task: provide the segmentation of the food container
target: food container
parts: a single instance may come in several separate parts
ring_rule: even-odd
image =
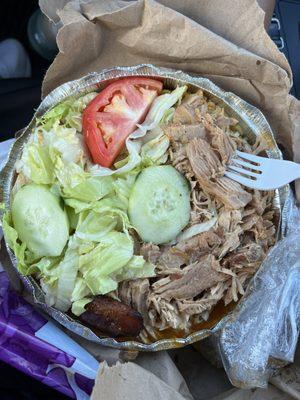
[[[6,208],[10,208],[10,195],[15,176],[14,165],[21,155],[22,149],[29,137],[37,119],[54,106],[64,100],[75,98],[92,91],[99,91],[111,81],[118,78],[128,76],[141,76],[154,77],[162,79],[166,88],[174,89],[178,85],[188,85],[191,92],[201,89],[216,103],[221,105],[229,115],[237,119],[245,135],[253,140],[257,137],[262,137],[267,144],[267,156],[271,158],[281,158],[281,154],[277,146],[270,127],[262,113],[257,109],[230,92],[225,92],[207,79],[191,75],[178,71],[147,65],[139,65],[132,67],[118,67],[98,72],[91,73],[77,80],[65,83],[51,92],[42,102],[38,108],[32,120],[15,142],[11,150],[7,163],[1,173],[1,182],[0,201],[5,203]],[[198,341],[210,335],[221,327],[224,322],[224,317],[235,307],[232,303],[228,308],[218,304],[211,314],[208,321],[196,327],[194,331],[184,338],[175,332],[169,332],[161,336],[161,339],[150,343],[143,343],[136,340],[119,340],[104,336],[99,336],[87,327],[74,320],[67,314],[61,312],[45,304],[44,294],[33,277],[19,276],[36,305],[69,330],[91,341],[107,346],[125,350],[133,350],[156,351],[185,346]],[[288,185],[275,192],[273,207],[276,215],[277,238],[281,237],[280,221],[282,208],[288,195]],[[9,255],[12,262],[12,268],[17,268],[17,261],[12,251],[8,248]]]

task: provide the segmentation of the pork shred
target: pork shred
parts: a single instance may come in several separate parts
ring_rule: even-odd
[[[139,252],[146,260],[156,265],[156,278],[122,282],[112,295],[138,311],[143,316],[144,329],[140,335],[141,341],[161,337],[159,332],[170,328],[188,332],[194,324],[207,320],[214,306],[221,301],[227,304],[237,301],[243,295],[251,277],[255,274],[275,240],[274,214],[272,205],[274,196],[274,192],[263,192],[250,190],[224,176],[225,167],[237,149],[259,155],[265,148],[264,144],[258,141],[252,144],[245,139],[237,120],[227,115],[223,109],[205,96],[202,91],[187,95],[175,110],[172,122],[162,127],[170,142],[168,163],[172,165],[189,180],[191,188],[191,210],[189,227],[199,223],[207,222],[217,214],[217,223],[207,231],[171,245],[158,246],[150,243],[140,243]]]
[[[214,197],[229,208],[238,209],[245,206],[250,202],[252,197],[251,194],[245,191],[240,184],[224,176],[224,168],[216,153],[208,142],[202,139],[197,139],[195,138],[186,145],[186,153],[192,169],[201,187],[210,195]],[[225,150],[226,158],[229,158]]]

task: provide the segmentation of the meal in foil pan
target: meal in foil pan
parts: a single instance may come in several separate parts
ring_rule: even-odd
[[[160,80],[140,77],[128,77],[113,81],[98,93],[94,92],[60,103],[40,117],[15,166],[16,177],[12,192],[11,210],[4,213],[3,228],[7,242],[17,258],[20,274],[34,276],[44,292],[47,304],[76,316],[85,324],[113,337],[138,337],[145,342],[161,337],[161,333],[171,329],[188,334],[195,325],[207,320],[217,304],[237,302],[275,240],[276,232],[272,205],[275,192],[259,192],[248,189],[224,176],[225,166],[237,149],[258,155],[265,150],[264,143],[258,140],[254,143],[249,142],[237,120],[227,115],[223,107],[215,103],[201,90],[191,93],[186,86],[179,86],[174,90],[166,90]]]

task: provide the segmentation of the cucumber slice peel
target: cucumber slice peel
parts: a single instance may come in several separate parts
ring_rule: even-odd
[[[30,251],[38,258],[45,256],[59,256],[67,242],[69,235],[69,222],[66,213],[60,205],[60,199],[56,196],[44,185],[30,184],[21,188],[16,194],[12,203],[12,217],[14,226],[21,241],[25,243]]]
[[[173,167],[168,165],[149,167],[143,170],[138,177],[133,187],[129,200],[129,207],[128,212],[131,223],[136,230],[143,241],[158,244],[167,243],[175,238],[189,222],[190,214],[190,190],[188,181]]]

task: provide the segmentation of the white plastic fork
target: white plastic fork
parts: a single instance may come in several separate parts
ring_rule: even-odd
[[[264,190],[271,190],[282,187],[300,177],[300,164],[295,163],[290,161],[267,158],[246,153],[240,151],[236,151],[235,155],[227,166],[226,169],[225,176],[244,185],[253,189]]]

